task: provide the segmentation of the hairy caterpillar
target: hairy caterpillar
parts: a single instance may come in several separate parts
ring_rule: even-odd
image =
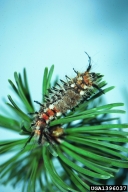
[[[60,80],[62,84],[61,85],[57,83],[56,86],[48,90],[49,92],[49,96],[46,96],[46,102],[42,104],[37,101],[34,101],[40,105],[40,109],[39,112],[32,113],[35,115],[35,118],[32,124],[31,123],[32,132],[30,137],[26,144],[31,140],[35,134],[38,138],[38,144],[42,144],[46,141],[52,143],[52,141],[56,138],[60,137],[63,133],[63,128],[56,126],[55,127],[51,129],[50,126],[50,122],[66,113],[68,110],[72,110],[82,102],[86,101],[87,100],[91,97],[94,88],[99,89],[97,90],[104,92],[98,87],[97,82],[97,80],[103,76],[98,73],[90,72],[91,68],[91,57],[85,52],[87,55],[89,59],[89,63],[88,67],[86,71],[82,73],[80,73],[74,69],[73,69],[77,76],[71,79],[67,76],[66,75],[67,82]]]

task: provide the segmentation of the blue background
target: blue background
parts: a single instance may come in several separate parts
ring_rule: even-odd
[[[128,72],[128,0],[0,0],[0,101],[0,107],[6,107],[2,103],[2,98],[5,98],[7,94],[12,94],[7,79],[13,80],[13,71],[22,72],[24,67],[26,67],[27,71],[30,88],[32,95],[32,99],[40,101],[42,96],[41,93],[42,77],[45,66],[49,67],[53,64],[55,64],[55,71],[53,77],[53,81],[57,74],[61,79],[65,79],[66,74],[70,77],[74,77],[75,75],[72,69],[73,67],[77,70],[81,72],[85,71],[88,65],[88,59],[84,52],[85,51],[92,57],[92,71],[101,73],[105,75],[104,79],[108,82],[108,86],[115,85],[115,89],[105,95],[104,98],[107,103],[114,102],[126,102],[124,109],[128,111],[128,103],[126,100],[126,96],[128,99],[128,82],[127,78]],[[1,186],[0,191],[3,192],[9,191],[10,192],[21,192],[19,185],[15,190],[8,186],[5,187]],[[1,137],[6,139],[20,136],[10,134],[6,134],[2,129],[1,133]],[[122,122],[128,121],[128,115],[122,115]]]

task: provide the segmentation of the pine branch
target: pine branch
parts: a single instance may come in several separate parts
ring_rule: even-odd
[[[51,121],[50,126],[52,128],[56,128],[54,134],[59,134],[59,135],[54,144],[47,141],[42,147],[37,144],[33,144],[33,140],[23,149],[24,146],[28,139],[29,138],[22,137],[26,135],[30,136],[32,131],[29,124],[32,122],[32,117],[27,113],[32,113],[35,111],[28,85],[26,71],[24,68],[23,76],[15,72],[14,74],[16,85],[9,79],[9,82],[18,98],[19,98],[25,109],[21,109],[15,102],[11,96],[7,96],[10,102],[6,106],[11,108],[12,112],[9,118],[0,114],[0,126],[9,130],[17,132],[17,134],[21,134],[21,139],[13,140],[4,140],[0,142],[1,150],[1,154],[5,155],[11,152],[16,152],[12,157],[1,164],[1,175],[2,183],[6,185],[10,181],[14,187],[20,183],[22,183],[22,191],[35,191],[38,189],[41,191],[54,192],[52,191],[65,192],[69,191],[73,192],[84,191],[89,191],[91,185],[101,184],[101,180],[106,180],[110,178],[113,178],[120,168],[128,168],[128,160],[127,155],[128,149],[123,145],[128,142],[128,133],[123,131],[123,129],[128,128],[128,124],[123,124],[113,123],[113,119],[119,121],[119,117],[111,118],[109,114],[122,114],[126,112],[119,108],[124,105],[121,103],[113,103],[105,105],[101,105],[101,92],[96,93],[87,101],[76,107],[74,111],[70,111],[64,116],[55,120]],[[43,95],[47,95],[49,89],[54,66],[52,66],[49,71],[45,67],[42,88]],[[106,84],[101,78],[98,83],[98,87],[102,88],[104,93],[106,93],[114,88],[113,86],[108,88],[103,89]],[[44,101],[45,97],[41,100]],[[62,129],[64,132],[61,133]]]

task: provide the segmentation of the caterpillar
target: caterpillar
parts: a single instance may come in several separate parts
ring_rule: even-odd
[[[94,88],[99,89],[97,90],[104,92],[99,88],[97,84],[98,79],[102,77],[103,76],[98,73],[90,72],[91,68],[91,57],[85,52],[87,55],[89,60],[89,64],[86,71],[82,73],[80,73],[73,68],[74,72],[76,73],[76,77],[72,78],[72,79],[67,76],[66,75],[67,82],[60,80],[61,81],[61,85],[57,83],[55,87],[48,89],[49,93],[49,96],[46,96],[46,100],[43,104],[36,101],[35,102],[40,105],[40,109],[39,112],[32,113],[35,115],[35,118],[31,125],[32,131],[31,135],[26,144],[31,140],[34,135],[38,137],[38,144],[42,144],[46,141],[52,143],[54,139],[59,137],[63,134],[63,130],[60,126],[56,126],[51,129],[50,126],[50,122],[66,113],[68,110],[72,110],[82,102],[86,101],[87,100],[91,97]]]

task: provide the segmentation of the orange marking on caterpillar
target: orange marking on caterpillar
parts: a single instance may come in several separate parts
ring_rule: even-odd
[[[40,134],[40,130],[35,130],[35,134],[39,136]]]
[[[49,116],[44,113],[42,113],[41,117],[42,115],[42,117],[45,121],[49,119]]]
[[[50,109],[48,109],[46,113],[49,115],[47,116],[54,116],[56,114]]]

